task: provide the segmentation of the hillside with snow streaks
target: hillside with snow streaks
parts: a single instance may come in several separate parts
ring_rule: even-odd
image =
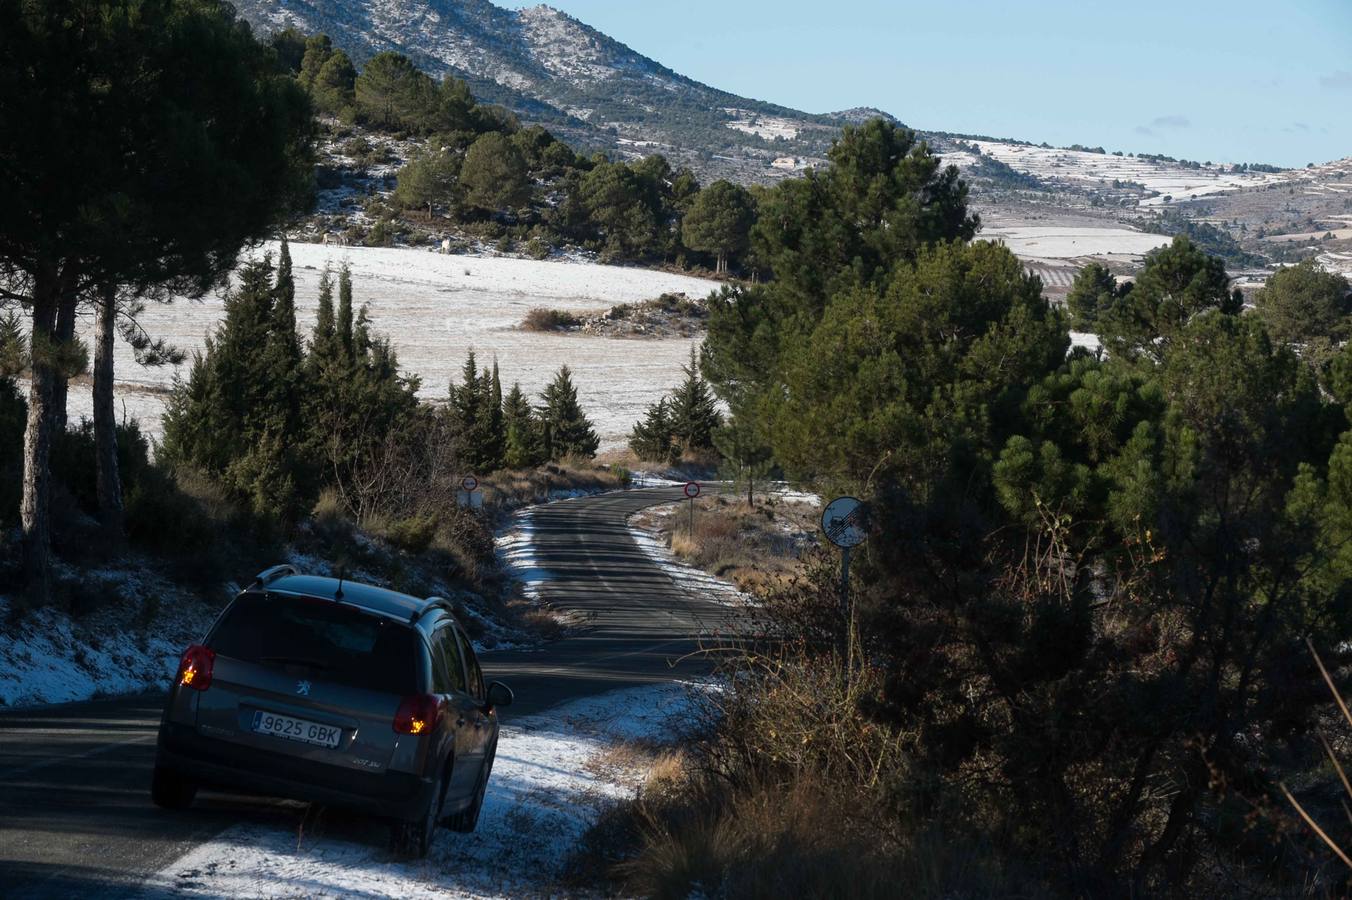
[[[784,154],[820,158],[843,124],[879,115],[877,110],[851,110],[844,113],[816,115],[737,96],[687,78],[564,13],[545,5],[510,11],[485,0],[237,0],[238,12],[264,33],[292,26],[304,33],[326,33],[360,65],[376,53],[391,50],[403,53],[433,76],[452,75],[467,80],[478,99],[507,106],[529,123],[543,124],[578,147],[612,149],[624,155],[639,141],[709,175],[767,181],[783,174],[770,163]]]

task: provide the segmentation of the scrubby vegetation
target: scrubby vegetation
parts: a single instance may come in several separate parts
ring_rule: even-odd
[[[1221,259],[1228,264],[1238,266],[1254,266],[1263,265],[1265,261],[1262,257],[1244,250],[1229,232],[1210,223],[1196,221],[1173,211],[1166,210],[1159,218],[1141,220],[1136,223],[1143,231],[1173,236],[1183,235],[1206,252]]]
[[[1005,248],[971,240],[962,187],[905,152],[907,133],[875,125],[845,132],[828,171],[760,204],[792,202],[807,215],[758,220],[751,239],[774,277],[714,303],[702,367],[741,427],[791,477],[869,501],[871,540],[855,557],[850,616],[844,616],[834,555],[819,556],[797,583],[764,595],[763,620],[741,652],[719,653],[728,675],[683,774],[612,821],[610,875],[622,889],[664,895],[760,896],[781,870],[806,885],[833,869],[827,860],[796,869],[793,858],[819,859],[796,823],[803,818],[832,828],[817,840],[853,861],[849,881],[823,883],[823,896],[851,896],[904,874],[918,896],[1153,896],[1341,893],[1346,874],[1293,814],[1278,784],[1323,811],[1336,800],[1317,737],[1328,704],[1304,641],[1312,641],[1345,678],[1344,640],[1351,612],[1346,553],[1348,434],[1343,305],[1283,296],[1323,288],[1323,279],[1294,276],[1277,287],[1268,316],[1246,313],[1230,289],[1223,262],[1182,236],[1150,256],[1130,291],[1119,292],[1104,272],[1085,277],[1078,316],[1093,314],[1108,354],[1068,353],[1067,323]],[[1308,301],[1330,316],[1331,356],[1307,355],[1308,334],[1271,329]],[[974,858],[933,849],[978,848]]]
[[[577,328],[582,324],[582,320],[574,314],[563,311],[537,307],[530,310],[522,321],[520,326],[523,330],[538,332],[565,331]]]

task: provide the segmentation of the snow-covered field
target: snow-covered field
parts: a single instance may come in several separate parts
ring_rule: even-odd
[[[1352,279],[1352,252],[1336,252],[1330,251],[1322,253],[1317,256],[1318,263],[1330,271],[1339,273]]]
[[[797,139],[802,123],[787,118],[765,115],[733,108],[726,108],[724,111],[736,117],[733,121],[727,123],[728,128],[772,140],[779,138],[790,140]]]
[[[1106,154],[977,140],[972,141],[982,152],[1016,169],[1044,179],[1058,179],[1088,183],[1111,182],[1115,180],[1136,182],[1144,185],[1146,190],[1158,192],[1159,196],[1142,201],[1142,206],[1163,205],[1165,195],[1178,200],[1285,180],[1286,173],[1230,172],[1219,166],[1205,166],[1195,169],[1171,163]]]
[[[1138,257],[1170,242],[1170,237],[1119,227],[1091,227],[1048,226],[993,222],[984,226],[978,238],[1003,242],[1014,253],[1022,258],[1065,259],[1093,256],[1102,257]]]
[[[602,449],[620,446],[647,407],[679,380],[692,342],[687,339],[620,340],[582,335],[544,334],[515,330],[530,308],[541,306],[579,312],[654,298],[667,291],[702,297],[717,286],[708,280],[647,270],[585,263],[448,255],[403,248],[339,247],[297,243],[291,245],[297,283],[298,320],[307,336],[316,315],[319,278],[325,266],[350,265],[356,303],[369,303],[375,330],[391,337],[403,370],[422,377],[422,397],[443,398],[471,348],[485,364],[497,356],[506,385],[518,380],[531,395],[539,392],[563,363],[570,366],[584,406],[602,439]],[[158,436],[164,395],[144,390],[171,384],[175,368],[147,369],[136,364],[129,347],[119,344],[117,355],[119,414],[124,401],[128,416],[139,419],[147,432]],[[213,296],[203,301],[150,306],[141,317],[148,331],[187,350],[201,349],[205,337],[222,316],[222,300]],[[70,407],[73,419],[92,408],[88,385],[71,385]],[[87,341],[93,322],[83,321],[80,328]],[[276,253],[275,243],[262,249]]]
[[[477,831],[466,835],[440,830],[426,861],[400,861],[388,851],[385,827],[373,821],[356,817],[306,822],[299,806],[268,821],[234,827],[181,858],[148,881],[142,895],[157,898],[168,892],[188,897],[279,898],[398,897],[402,898],[527,897],[559,895],[558,875],[581,835],[609,804],[634,795],[649,769],[644,754],[608,754],[621,742],[669,742],[676,737],[698,695],[690,685],[672,684],[619,691],[570,703],[538,715],[503,725],[495,764]]]

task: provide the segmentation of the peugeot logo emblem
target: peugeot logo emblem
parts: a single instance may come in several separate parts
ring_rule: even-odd
[[[303,696],[307,696],[310,694],[311,686],[311,682],[306,680],[299,680],[296,685],[296,694]]]

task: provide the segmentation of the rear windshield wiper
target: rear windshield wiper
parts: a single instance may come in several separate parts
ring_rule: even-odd
[[[320,660],[311,658],[286,656],[262,656],[259,660],[269,663],[279,663],[285,665],[300,665],[312,668],[321,669],[330,669],[330,665]]]

